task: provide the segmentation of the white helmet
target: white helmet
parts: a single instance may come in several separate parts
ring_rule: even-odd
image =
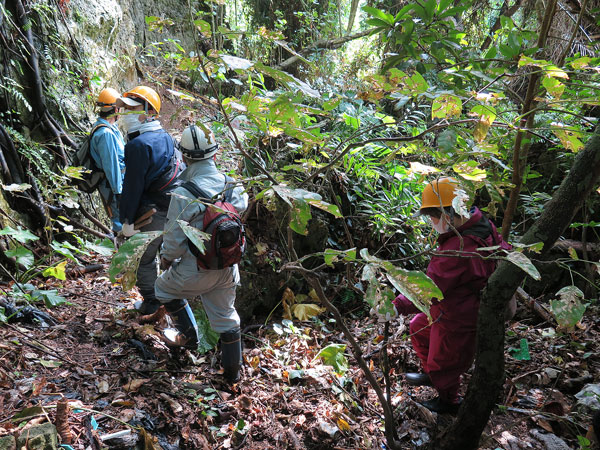
[[[180,143],[180,149],[183,154],[190,159],[195,160],[200,160],[207,159],[215,155],[218,149],[218,145],[216,142],[215,136],[209,128],[203,125],[191,125],[183,131]]]

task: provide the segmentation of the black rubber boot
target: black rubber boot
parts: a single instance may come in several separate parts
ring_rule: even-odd
[[[220,334],[221,341],[222,363],[224,370],[224,376],[230,384],[239,381],[240,377],[239,373],[242,360],[241,339],[241,333],[239,327]]]
[[[441,414],[450,414],[455,415],[458,411],[462,402],[462,399],[459,399],[457,403],[451,403],[439,397],[433,398],[435,399],[419,402],[424,406],[431,411]]]
[[[155,313],[161,305],[159,301],[154,298],[144,298],[144,301],[139,301],[134,304],[134,308],[142,315],[147,315]]]
[[[432,382],[428,374],[424,373],[406,373],[405,376],[406,381],[409,385],[416,386],[432,386]]]
[[[173,320],[176,328],[180,334],[174,339],[169,338],[169,341],[175,346],[180,346],[192,349],[197,349],[198,343],[198,329],[196,321],[192,311],[186,299],[177,299],[165,304],[165,308]]]

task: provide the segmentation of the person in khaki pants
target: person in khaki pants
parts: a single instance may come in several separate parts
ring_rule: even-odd
[[[174,190],[169,207],[161,251],[161,266],[166,269],[157,279],[155,285],[155,296],[164,306],[173,319],[179,334],[170,340],[170,344],[196,348],[198,339],[196,322],[187,300],[200,297],[212,328],[221,335],[222,364],[225,376],[230,383],[238,380],[241,361],[240,318],[235,308],[236,288],[240,279],[237,264],[219,269],[204,269],[198,263],[197,250],[184,233],[176,220],[183,220],[194,227],[202,230],[206,204],[195,200],[199,197],[209,199],[225,194],[239,215],[248,207],[248,197],[243,188],[218,171],[215,161],[218,145],[212,132],[205,126],[193,125],[183,130],[180,147],[187,168],[180,176],[180,186]],[[195,195],[193,191],[202,195]]]

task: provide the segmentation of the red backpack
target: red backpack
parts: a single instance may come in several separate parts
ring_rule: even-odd
[[[231,202],[234,186],[228,187],[227,183],[234,180],[226,176],[224,192],[221,198],[213,199],[191,181],[186,182],[182,186],[200,200],[211,203],[204,212],[202,231],[211,235],[210,241],[206,246],[204,255],[188,238],[188,246],[196,258],[199,267],[206,270],[217,270],[232,266],[240,262],[245,249],[245,231],[239,214]]]

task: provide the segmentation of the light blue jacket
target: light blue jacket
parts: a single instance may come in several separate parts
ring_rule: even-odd
[[[98,118],[94,126],[95,127],[102,123],[108,127],[100,127],[94,134],[91,141],[90,150],[91,156],[98,167],[104,171],[110,188],[114,194],[121,194],[125,168],[124,157],[124,140],[117,126],[109,124],[109,122],[102,118]]]
[[[202,229],[204,213],[206,206],[198,201],[194,201],[195,197],[186,189],[180,186],[171,193],[171,199],[168,211],[162,247],[161,256],[170,261],[180,258],[189,250],[186,236],[177,222],[178,218],[185,221],[195,228]],[[208,195],[213,196],[223,191],[225,186],[225,176],[219,172],[213,159],[212,158],[191,163],[180,176],[181,184],[191,181]],[[240,214],[248,207],[248,196],[243,187],[238,185],[234,189],[231,203]]]

